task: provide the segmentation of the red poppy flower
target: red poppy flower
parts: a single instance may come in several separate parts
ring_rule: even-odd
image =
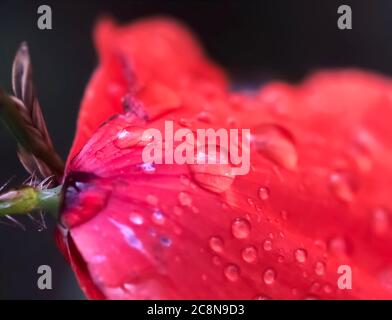
[[[122,28],[107,20],[98,23],[95,39],[99,54],[99,65],[88,86],[82,103],[75,140],[69,156],[64,179],[64,196],[58,238],[60,246],[68,258],[88,298],[131,299],[291,299],[314,298],[333,299],[392,298],[392,234],[391,230],[392,132],[392,81],[383,77],[354,70],[321,72],[296,85],[274,82],[253,93],[230,92],[225,73],[207,59],[194,37],[182,26],[173,21],[156,19],[142,21]],[[175,128],[189,128],[194,132],[201,128],[250,128],[250,172],[245,175],[234,175],[232,165],[153,164],[142,162],[143,131],[148,128],[164,129],[165,121],[174,121]],[[349,266],[352,271],[352,288],[338,288],[339,266]]]

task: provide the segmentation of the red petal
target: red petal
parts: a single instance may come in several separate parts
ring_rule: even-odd
[[[171,36],[163,36],[154,28],[163,24],[152,22],[119,29],[118,46],[145,53],[153,60],[143,61],[143,54],[127,55],[125,61],[135,66],[135,80],[148,84],[136,94],[150,118],[149,122],[133,112],[113,118],[94,134],[67,167],[66,188],[62,222],[68,229],[74,248],[71,253],[83,258],[73,266],[85,271],[81,280],[87,295],[93,298],[98,291],[108,298],[210,299],[295,298],[392,298],[391,284],[392,264],[391,202],[389,184],[392,180],[391,129],[388,122],[392,115],[392,86],[389,80],[355,71],[319,73],[297,87],[277,83],[269,85],[254,96],[226,93],[222,82],[207,76],[184,87],[178,84],[198,77],[200,69],[184,67],[204,62],[189,36],[179,29]],[[250,128],[252,133],[251,156],[251,172],[246,175],[230,176],[224,167],[195,167],[184,165],[145,165],[140,157],[143,147],[137,138],[144,128],[157,128],[163,130],[165,120],[174,120],[176,127],[205,128]],[[140,39],[155,39],[153,43],[177,38],[179,48],[193,48],[184,59],[169,50],[155,53],[147,40],[136,49],[129,44],[128,34],[140,34]],[[339,265],[351,266],[353,274],[352,290],[340,290],[337,285]],[[181,105],[166,112],[148,114],[152,110],[166,111],[165,100],[177,105],[175,96],[180,97]],[[161,74],[155,61],[161,61],[160,54],[168,59]],[[110,34],[111,28],[105,26],[101,34]],[[77,144],[83,145],[88,135],[84,135]],[[86,112],[81,121],[92,114]],[[120,97],[113,100],[119,104]]]
[[[76,135],[69,158],[73,157],[81,148],[101,124],[114,114],[123,113],[124,109],[123,97],[127,94],[131,94],[142,103],[147,105],[146,110],[149,116],[153,117],[181,106],[181,92],[197,86],[203,86],[206,91],[213,82],[213,90],[222,91],[226,85],[225,78],[219,69],[206,60],[199,46],[192,36],[179,23],[165,19],[152,19],[138,22],[126,27],[119,27],[109,20],[103,20],[96,26],[95,41],[99,51],[100,65],[94,74],[86,91],[83,99],[79,116]]]

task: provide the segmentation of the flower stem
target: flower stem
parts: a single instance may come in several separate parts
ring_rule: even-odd
[[[50,212],[56,216],[58,215],[62,185],[52,189],[42,189],[31,187],[24,187],[20,189],[12,190],[0,195],[0,216],[15,214],[26,214],[40,210]]]

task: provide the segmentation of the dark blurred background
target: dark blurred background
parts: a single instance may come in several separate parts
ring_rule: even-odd
[[[264,81],[272,79],[283,79],[289,81],[298,81],[314,69],[337,67],[359,67],[388,75],[392,75],[392,0],[368,1],[303,0],[289,1],[278,0],[262,1],[151,1],[146,0],[74,1],[32,1],[0,0],[0,85],[10,91],[12,59],[19,43],[24,40],[28,41],[33,62],[35,80],[40,101],[55,145],[65,160],[73,138],[79,103],[88,80],[96,64],[96,58],[91,38],[91,32],[95,21],[101,14],[110,14],[123,23],[145,16],[164,14],[179,18],[190,26],[199,37],[211,57],[226,68],[233,82],[243,87],[259,85]],[[27,219],[19,218],[26,231],[4,219],[0,218],[0,299],[72,299],[83,298],[70,269],[54,244],[53,237],[54,220],[46,217],[47,229],[39,232],[36,225]],[[28,176],[19,163],[15,153],[15,144],[8,132],[0,125],[0,186],[14,175],[11,186],[20,184]],[[37,286],[37,267],[43,264],[51,265],[53,273],[53,290],[39,290]],[[37,7],[44,4],[51,6],[53,15],[53,30],[38,30],[37,25]],[[351,5],[353,20],[352,30],[339,30],[337,26],[337,9],[342,4]]]

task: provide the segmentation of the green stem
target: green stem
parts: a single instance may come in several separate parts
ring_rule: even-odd
[[[52,189],[46,189],[42,190],[32,187],[25,187],[20,189],[12,190],[0,195],[0,216],[15,214],[26,214],[40,210],[50,212],[56,216],[58,215],[62,185]]]
[[[0,117],[4,122],[16,139],[20,145],[46,164],[58,178],[62,177],[64,170],[64,164],[60,156],[55,151],[53,148],[49,148],[47,144],[34,137],[29,131],[22,116],[14,105],[14,101],[0,88]]]

